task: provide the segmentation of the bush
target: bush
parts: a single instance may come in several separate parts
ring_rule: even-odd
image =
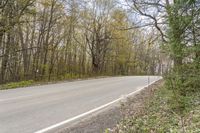
[[[191,108],[190,106],[192,105],[191,103],[193,99],[193,95],[194,96],[200,92],[200,72],[195,64],[191,63],[189,63],[183,65],[177,69],[172,70],[172,71],[165,76],[166,84],[165,83],[166,88],[172,91],[173,93],[169,101],[171,105],[173,111],[182,115],[188,111],[190,111],[191,110],[187,110]]]

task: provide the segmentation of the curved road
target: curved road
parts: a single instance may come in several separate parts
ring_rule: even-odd
[[[0,133],[32,133],[44,129],[61,122],[77,116],[111,102],[117,99],[123,95],[126,95],[135,91],[136,91],[142,87],[148,85],[148,76],[128,76],[126,77],[119,77],[96,79],[79,81],[62,83],[31,87],[21,88],[16,89],[12,90],[8,90],[0,91]],[[149,84],[160,79],[160,77],[154,76],[150,76]]]

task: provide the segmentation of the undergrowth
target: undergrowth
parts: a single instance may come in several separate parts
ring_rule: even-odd
[[[173,111],[171,101],[173,94],[172,90],[167,89],[163,87],[157,90],[156,90],[153,96],[150,100],[151,101],[146,101],[145,104],[144,108],[137,113],[137,115],[131,116],[128,117],[123,119],[117,126],[117,130],[113,131],[106,130],[107,133],[113,132],[120,133],[179,133],[183,132],[188,133],[200,133],[200,94],[198,93],[189,98],[191,100],[190,103],[191,105],[188,112],[184,114],[185,115],[180,117],[180,115]]]

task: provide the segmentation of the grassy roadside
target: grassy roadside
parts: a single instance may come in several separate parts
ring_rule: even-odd
[[[13,82],[1,85],[0,86],[0,90],[13,89],[21,87],[25,87],[30,86],[36,84],[34,83],[37,83],[32,80],[29,80],[27,81]]]
[[[82,78],[74,78],[62,80],[58,80],[44,81],[40,81],[28,80],[26,81],[12,82],[0,85],[0,90],[14,89],[18,88],[27,87],[41,85],[51,84],[63,82],[68,81],[70,81],[81,80],[79,79],[84,80],[89,79],[89,77],[86,77]],[[92,78],[91,76],[90,78]]]
[[[61,79],[54,79],[50,81],[46,80],[39,81],[29,80],[26,81],[12,82],[0,85],[0,90],[14,89],[24,87],[34,86],[41,85],[52,84],[56,83],[69,82],[80,80],[86,80],[90,79],[105,78],[110,76],[104,76],[100,75],[102,76],[77,76],[69,77]],[[116,76],[111,76],[114,77],[118,77]]]
[[[173,94],[172,90],[169,90],[164,87],[161,87],[152,92],[152,96],[149,98],[145,98],[144,101],[144,105],[140,106],[142,107],[136,111],[134,109],[134,113],[127,113],[124,118],[114,129],[110,130],[106,130],[106,133],[183,133],[181,132],[188,133],[200,133],[200,94],[197,94],[191,98],[192,100],[191,102],[192,106],[190,106],[188,113],[184,114],[182,117],[174,112],[170,103],[170,98]],[[129,110],[132,110],[130,105]]]

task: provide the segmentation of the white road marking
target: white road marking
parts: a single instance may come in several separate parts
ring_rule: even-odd
[[[44,133],[56,128],[68,123],[81,118],[88,115],[98,111],[111,105],[122,100],[123,99],[125,98],[121,97],[113,101],[108,103],[96,108],[84,113],[74,117],[61,122],[51,126],[35,132],[36,133]],[[143,87],[142,87],[135,91],[126,95],[126,97],[129,97],[139,92],[147,87],[152,84],[159,80],[160,79],[162,78],[159,78],[158,80],[154,81]]]

